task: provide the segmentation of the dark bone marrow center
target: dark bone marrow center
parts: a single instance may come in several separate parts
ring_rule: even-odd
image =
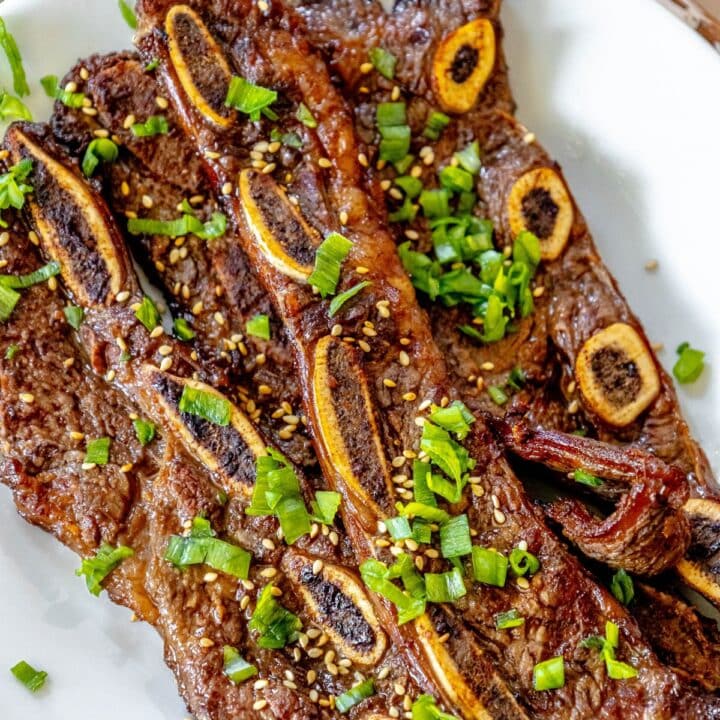
[[[522,212],[526,228],[541,240],[549,238],[553,233],[559,209],[548,190],[541,187],[531,189],[522,199]]]
[[[592,373],[600,385],[607,400],[616,407],[622,407],[633,401],[638,395],[642,386],[642,381],[637,366],[622,349],[615,347],[603,347],[593,354],[591,361]]]
[[[476,68],[479,60],[479,53],[478,49],[467,44],[463,44],[458,50],[453,59],[450,69],[450,74],[453,81],[459,85],[467,81]]]

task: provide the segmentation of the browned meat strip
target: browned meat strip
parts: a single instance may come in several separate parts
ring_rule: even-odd
[[[373,541],[376,523],[394,510],[387,460],[398,456],[397,468],[407,463],[398,450],[418,453],[417,397],[437,402],[450,395],[444,366],[388,236],[371,209],[364,192],[347,110],[331,87],[322,65],[310,54],[304,41],[288,30],[289,18],[271,11],[266,15],[237,2],[191,8],[146,0],[139,7],[143,23],[140,44],[147,57],[158,57],[170,93],[180,106],[182,121],[206,159],[218,195],[243,167],[237,194],[224,197],[240,228],[240,240],[271,294],[296,346],[309,417],[326,474],[346,498],[344,521],[362,556],[385,557]],[[542,570],[526,589],[507,586],[503,589],[472,587],[463,616],[509,686],[537,717],[615,715],[629,718],[639,714],[702,716],[714,711],[710,700],[686,694],[646,647],[629,617],[589,579],[548,532],[494,448],[489,435],[478,421],[466,444],[479,474],[478,490],[464,501],[477,542],[507,551],[522,537],[541,560]],[[323,188],[311,188],[315,202],[312,212],[296,211],[273,176],[273,167],[263,174],[249,169],[244,138],[255,123],[246,123],[220,103],[233,71],[258,84],[282,89],[282,99],[276,106],[283,128],[301,100],[314,116],[318,128],[306,147],[305,162],[313,161],[326,171]],[[372,282],[337,323],[328,316],[327,301],[318,301],[306,283],[319,237],[340,228],[354,241],[339,289],[347,289],[360,277]],[[587,655],[576,648],[580,639],[611,617],[622,627],[623,644],[643,669],[637,681],[613,684],[589,670]],[[478,698],[469,678],[425,643],[424,652],[432,651],[429,676],[442,686],[445,698],[467,716],[476,716],[483,702],[491,715],[506,717],[511,705],[488,705],[492,697]],[[534,692],[529,686],[529,663],[560,651],[572,668],[564,688],[552,693]],[[542,622],[542,639],[534,652],[527,643],[496,633],[491,609],[520,606],[531,626]],[[447,611],[433,605],[429,611],[394,636],[423,646],[422,637]],[[188,69],[189,57],[176,40],[177,27],[204,40],[207,63]],[[561,587],[571,602],[557,607]],[[442,626],[454,629],[451,614]],[[678,698],[678,705],[666,704],[671,695]],[[283,181],[292,168],[282,168]],[[432,670],[445,663],[444,673]]]

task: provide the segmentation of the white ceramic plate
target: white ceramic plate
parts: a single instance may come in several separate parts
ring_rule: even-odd
[[[680,392],[684,410],[716,469],[720,471],[720,383],[714,381],[713,361],[720,357],[720,242],[716,167],[720,167],[720,57],[666,11],[650,0],[508,0],[504,13],[512,83],[519,105],[519,116],[561,162],[603,254],[653,340],[667,345],[662,360],[671,368],[677,343],[687,340],[706,351],[711,362],[700,383]],[[129,612],[88,594],[82,581],[73,575],[78,560],[48,536],[19,520],[5,488],[0,491],[0,712],[2,720],[125,720],[129,718],[180,720],[187,716],[162,657],[161,643],[151,628],[130,623]],[[39,89],[38,78],[50,73],[61,75],[78,57],[130,46],[130,33],[112,0],[5,0],[0,8],[23,53],[33,91],[29,104],[39,119],[47,116],[51,105]],[[46,689],[32,697],[6,670],[21,658],[51,673]],[[659,270],[651,275],[642,268],[649,259],[659,260]],[[0,82],[10,88],[9,76],[1,60]]]

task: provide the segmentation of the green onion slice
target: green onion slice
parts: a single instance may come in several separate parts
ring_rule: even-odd
[[[76,330],[78,330],[84,319],[84,309],[73,305],[64,307],[63,311],[68,324]]]
[[[425,128],[423,132],[424,137],[431,140],[438,140],[442,132],[449,124],[451,120],[449,116],[437,111],[432,111],[426,122]]]
[[[76,576],[85,576],[87,588],[93,596],[98,596],[102,590],[102,583],[109,574],[120,565],[122,561],[134,555],[134,551],[130,548],[122,545],[114,548],[105,542],[97,551],[95,557],[83,559],[80,567],[76,572]]]
[[[215,211],[209,221],[204,223],[196,217],[188,213],[175,220],[165,221],[146,218],[131,218],[128,222],[128,231],[134,235],[142,234],[167,236],[172,238],[193,234],[202,239],[208,240],[218,238],[225,234],[227,226],[227,217],[223,214]]]
[[[101,465],[106,465],[109,461],[109,455],[111,440],[109,437],[104,437],[92,440],[87,444],[85,457],[83,462],[88,464]]]
[[[225,645],[223,649],[223,672],[234,684],[238,684],[258,674],[257,667],[247,662],[240,654],[237,649],[231,646]]]
[[[342,496],[338,492],[332,491],[317,491],[315,498],[311,503],[313,518],[322,524],[329,525],[333,523],[336,515],[341,503]]]
[[[318,288],[323,298],[335,294],[340,275],[342,264],[352,248],[352,242],[339,233],[331,232],[317,249],[314,270],[308,279],[308,283]]]
[[[0,93],[0,120],[5,121],[20,120],[32,121],[32,114],[25,104],[18,98],[6,92]]]
[[[305,104],[301,102],[296,113],[296,117],[301,123],[307,127],[312,129],[317,127],[317,121],[314,117],[309,109]]]
[[[459,720],[456,716],[441,711],[437,706],[436,700],[430,695],[424,694],[419,696],[412,706],[411,710],[412,720]]]
[[[527,575],[531,576],[537,572],[540,568],[540,562],[536,556],[529,552],[515,547],[510,553],[509,560],[511,568],[514,574],[519,577]]]
[[[246,331],[248,335],[258,337],[265,340],[270,340],[270,325],[269,316],[264,314],[257,314],[246,322]]]
[[[20,298],[20,294],[13,290],[1,284],[0,285],[0,321],[7,321],[11,315]]]
[[[633,581],[630,575],[624,569],[620,569],[613,575],[610,586],[611,592],[618,601],[625,605],[629,605],[634,598],[635,594]]]
[[[511,610],[499,613],[495,615],[496,628],[499,630],[503,630],[521,626],[525,623],[525,619],[519,614],[517,610],[513,608]]]
[[[144,446],[150,443],[154,439],[156,432],[156,428],[154,423],[138,418],[133,420],[133,424],[137,438],[141,445]]]
[[[300,619],[277,602],[272,593],[274,583],[268,583],[263,589],[257,601],[256,607],[248,624],[248,628],[259,633],[258,644],[261,648],[280,649],[297,639],[297,635],[302,626]]]
[[[25,182],[33,168],[33,164],[31,158],[25,158],[10,168],[8,172],[0,175],[0,210],[4,210],[12,207],[16,209],[22,209],[25,203],[25,196],[33,191],[33,187]],[[0,226],[7,227],[7,223],[0,218]]]
[[[368,679],[354,686],[347,691],[336,697],[335,702],[335,708],[339,713],[344,714],[364,700],[375,694],[374,679],[369,677]]]
[[[397,567],[388,568],[381,562],[371,558],[363,562],[360,567],[360,572],[364,583],[369,589],[385,598],[395,606],[398,612],[398,623],[403,624],[414,619],[423,613],[425,609],[425,599],[416,592],[412,595],[407,589],[403,590],[392,582],[393,578],[401,577],[404,570],[407,580],[411,577],[406,568],[396,563]],[[418,586],[414,583],[410,586],[416,591]]]
[[[15,93],[21,97],[28,95],[30,91],[27,81],[21,55],[15,39],[11,33],[9,32],[3,19],[0,17],[0,45],[4,51],[11,69],[13,77],[13,85]]]
[[[233,76],[229,86],[224,104],[250,116],[251,121],[258,121],[262,113],[272,119],[276,118],[275,113],[268,109],[277,99],[277,92],[254,84],[239,76]]]
[[[167,119],[163,116],[158,115],[149,117],[144,123],[136,123],[131,126],[131,132],[135,137],[142,138],[151,137],[162,134],[168,134],[170,129]]]
[[[448,431],[427,421],[423,426],[423,431],[421,439],[421,448],[430,458],[432,462],[440,468],[452,479],[459,484],[463,481],[463,474],[475,466],[475,461],[471,459],[467,450],[451,438]]]
[[[179,404],[179,411],[199,417],[219,426],[229,426],[232,413],[232,405],[226,398],[207,391],[186,385],[183,389]]]
[[[159,325],[161,320],[160,315],[155,304],[151,298],[147,296],[144,296],[142,301],[135,312],[136,317],[145,327],[150,332]]]
[[[365,288],[373,284],[369,281],[362,281],[340,294],[333,298],[330,304],[329,313],[330,317],[334,317],[346,303],[358,294]]]
[[[117,160],[119,153],[118,147],[112,140],[105,138],[96,138],[87,147],[82,163],[82,171],[87,177],[91,177],[101,162],[113,163]]]
[[[192,329],[187,321],[183,318],[175,318],[173,322],[173,329],[175,337],[184,342],[191,341],[196,337],[196,333]]]
[[[428,601],[442,603],[453,602],[467,594],[467,590],[465,586],[461,572],[456,567],[451,571],[437,574],[433,573],[425,573],[424,578]]]
[[[69,92],[59,86],[58,76],[54,75],[48,75],[41,78],[40,82],[47,96],[51,98],[59,101],[64,105],[70,108],[77,109],[81,108],[85,99],[85,94],[77,92]]]
[[[578,469],[573,472],[573,478],[575,482],[592,487],[598,487],[603,485],[603,480],[590,473],[587,472],[581,469]]]
[[[21,682],[30,692],[34,693],[40,690],[44,685],[48,676],[46,671],[37,670],[30,665],[25,661],[20,661],[11,668],[11,672],[17,680]]]
[[[504,587],[506,581],[508,562],[507,558],[493,549],[488,549],[473,545],[472,552],[473,577],[479,582],[498,587]]]
[[[394,541],[403,540],[413,537],[413,531],[410,526],[410,523],[407,517],[399,516],[394,517],[383,520],[389,534]]]
[[[447,559],[460,557],[471,554],[472,547],[469,524],[467,515],[463,514],[452,518],[440,525],[440,539],[442,556]]]
[[[433,406],[429,419],[433,423],[450,432],[454,433],[459,440],[464,440],[470,430],[471,426],[475,419],[473,415],[464,403],[456,400],[448,406],[443,408]]]
[[[476,139],[461,151],[455,153],[454,157],[462,168],[473,175],[476,175],[479,171],[481,167],[480,150],[478,141]]]
[[[533,669],[533,683],[535,691],[545,691],[562,688],[565,683],[565,676],[564,659],[561,655],[536,664]]]
[[[14,289],[24,289],[48,280],[51,277],[57,276],[60,272],[60,266],[58,262],[53,261],[28,274],[20,276],[6,275],[0,275],[0,285]]]
[[[397,61],[397,58],[391,53],[380,47],[375,47],[370,50],[369,55],[370,61],[376,70],[384,77],[389,80],[393,80]]]
[[[136,30],[138,26],[137,18],[133,10],[125,0],[118,0],[118,5],[123,18],[127,24],[132,30]]]
[[[12,361],[20,351],[19,345],[12,343],[7,348],[4,355],[4,358],[9,361]]]
[[[673,374],[680,384],[685,384],[695,382],[703,372],[705,353],[693,348],[687,343],[683,343],[678,349],[678,358],[672,370]]]

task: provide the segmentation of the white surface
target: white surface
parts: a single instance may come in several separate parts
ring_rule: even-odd
[[[683,406],[717,471],[720,467],[720,387],[713,377],[713,359],[720,358],[719,281],[718,186],[714,170],[720,166],[720,58],[666,11],[647,0],[508,0],[504,13],[512,83],[519,105],[519,116],[561,162],[603,254],[653,340],[667,344],[663,358],[668,369],[673,363],[675,346],[686,339],[706,351],[711,362],[701,382],[680,392]],[[78,560],[49,537],[18,519],[5,488],[0,489],[0,684],[0,716],[5,720],[124,720],[128,718],[180,720],[186,715],[163,661],[160,641],[151,629],[129,622],[129,612],[88,594],[82,581],[72,575]],[[36,81],[47,73],[62,75],[79,56],[129,46],[130,34],[112,0],[5,0],[0,9],[22,50],[33,92],[30,105],[40,119],[50,108]],[[21,658],[50,672],[48,686],[36,696],[30,696],[6,670]],[[658,258],[661,268],[653,275],[642,270],[646,260]],[[11,87],[3,62],[0,81]]]

